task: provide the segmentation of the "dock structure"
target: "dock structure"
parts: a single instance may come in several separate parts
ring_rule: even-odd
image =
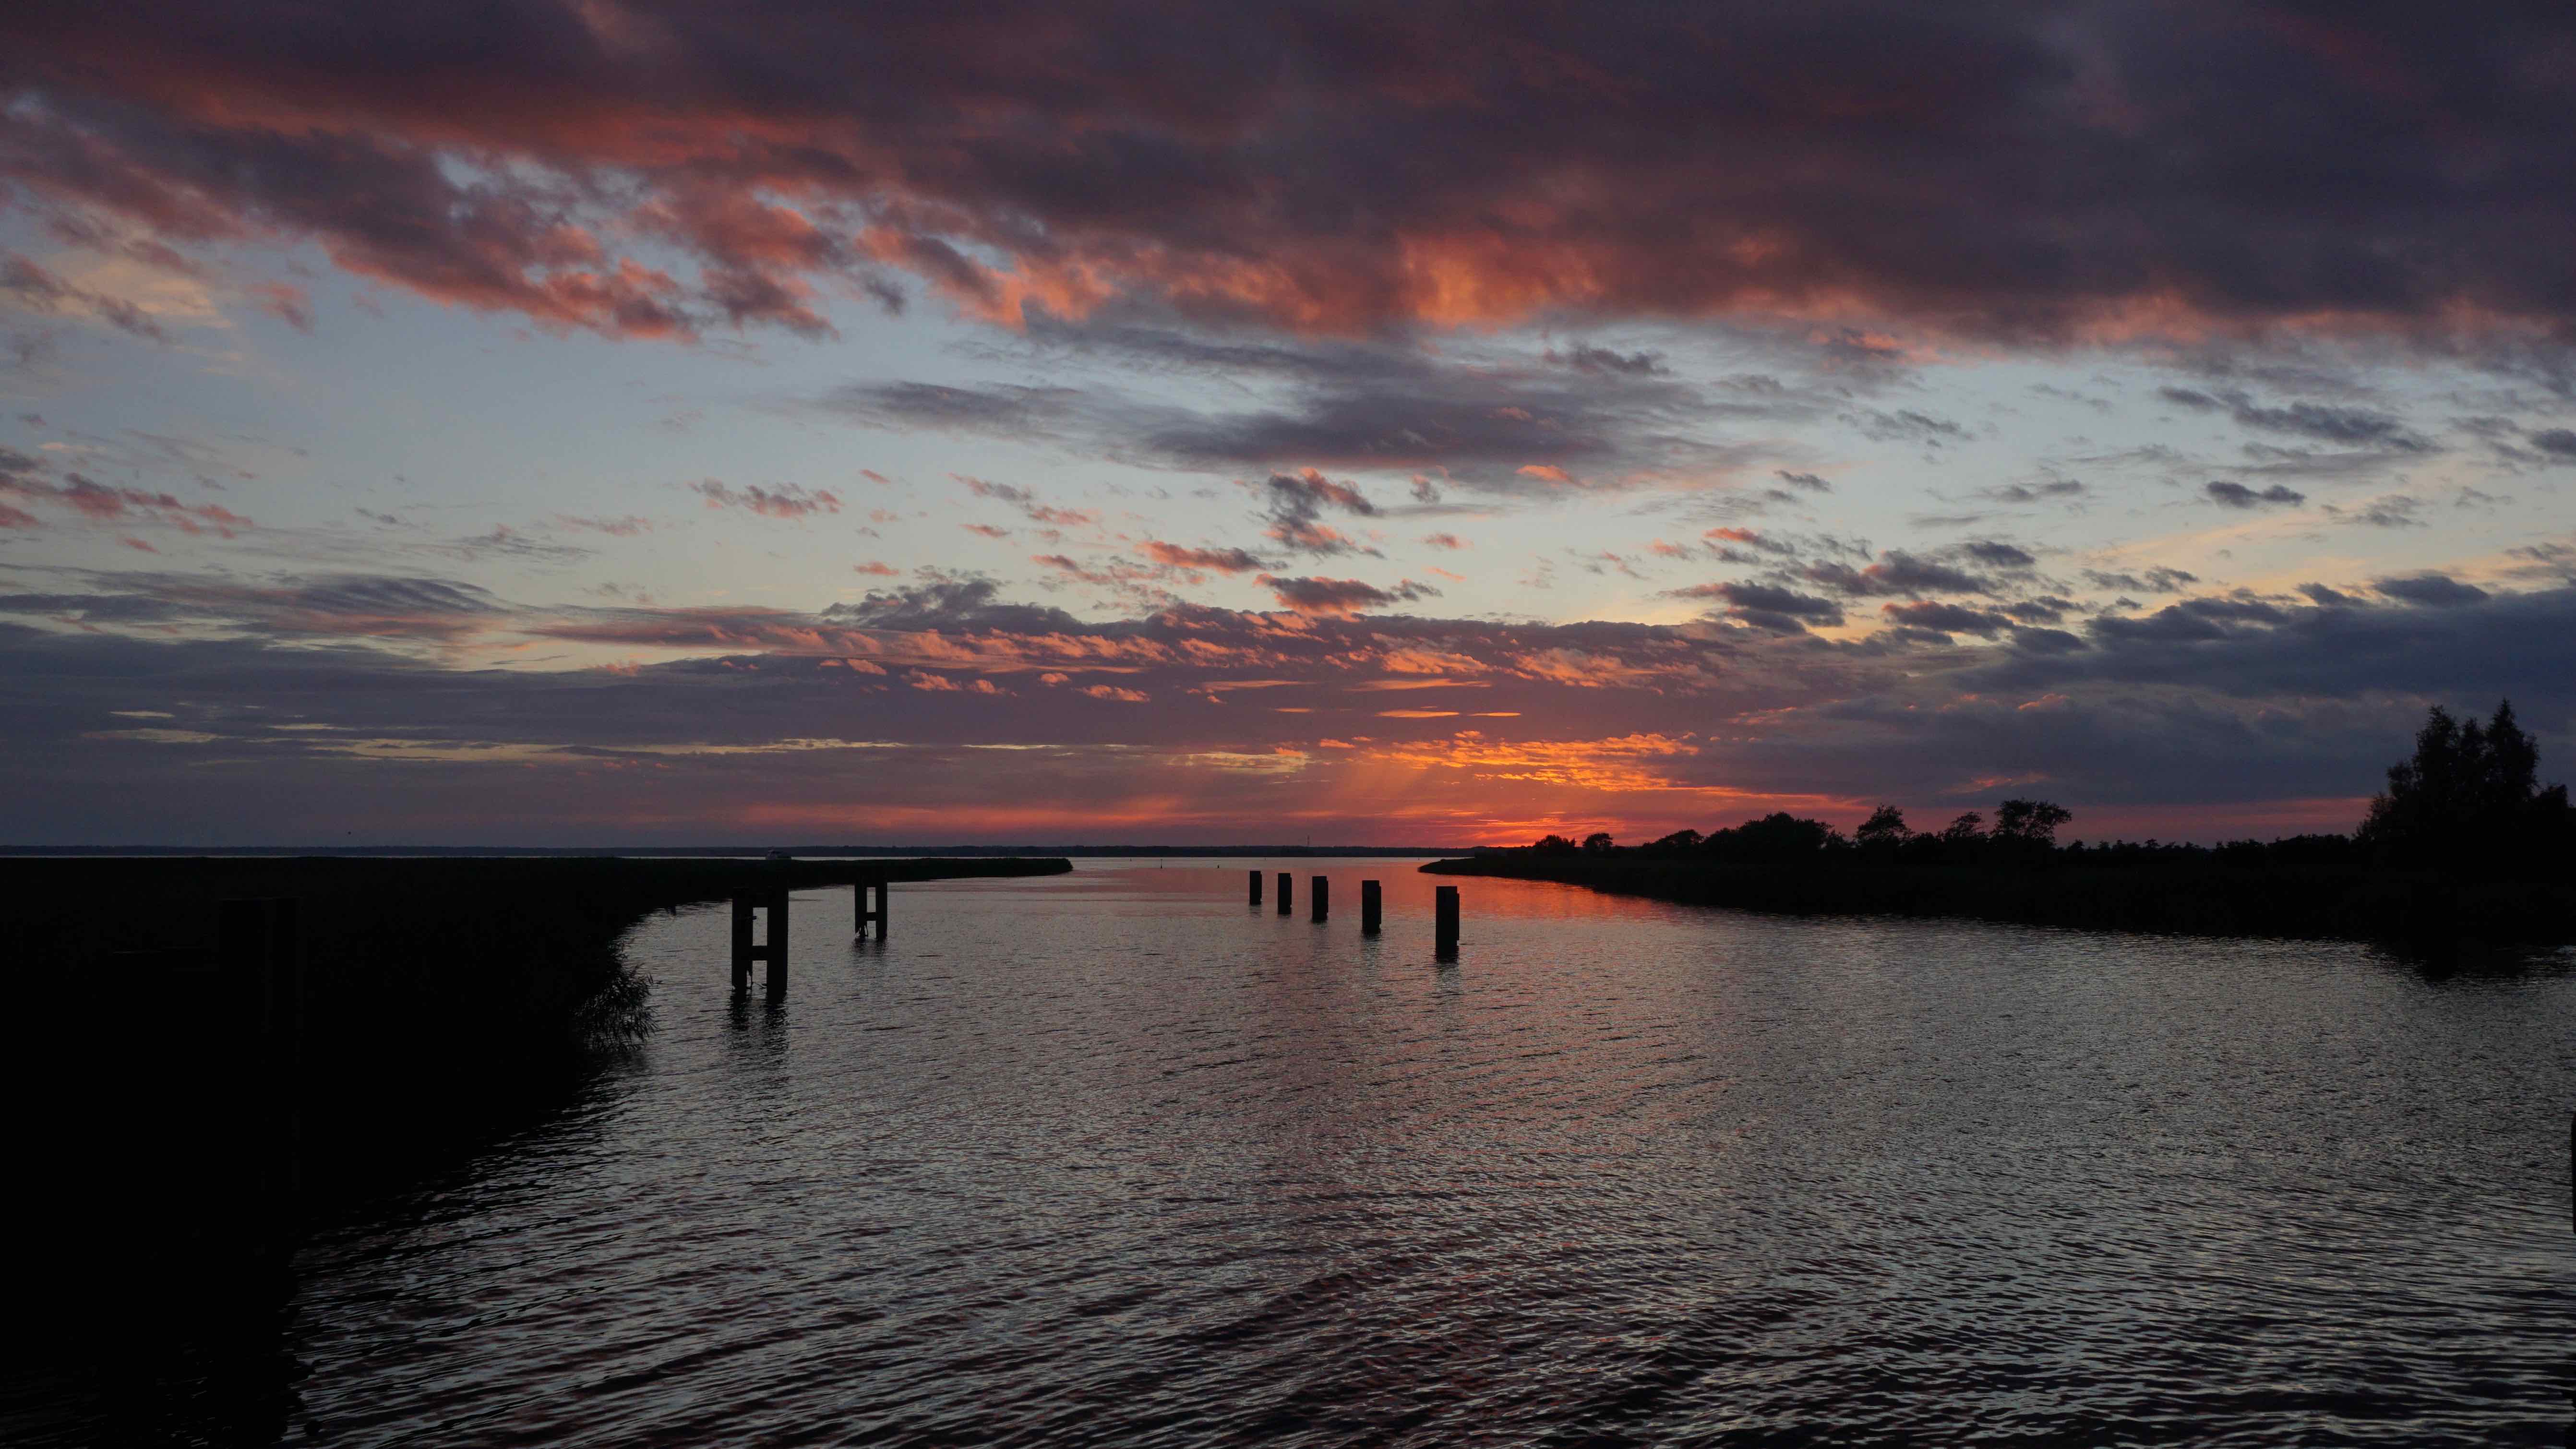
[[[885,880],[864,880],[853,883],[854,919],[854,939],[865,940],[870,924],[875,924],[877,939],[881,942],[887,938],[890,901],[890,882]]]
[[[783,999],[788,984],[789,891],[783,886],[734,895],[732,899],[732,982],[737,995],[748,993],[752,963],[756,960],[766,962],[765,991],[771,1000]],[[766,915],[766,939],[755,940],[754,911]]]
[[[1460,913],[1459,887],[1443,885],[1436,888],[1435,899],[1435,953],[1441,959],[1454,959],[1458,948]]]
[[[1293,877],[1290,872],[1282,871],[1277,873],[1277,913],[1283,917],[1292,914]]]
[[[1258,908],[1263,902],[1263,872],[1257,868],[1249,871],[1249,905]]]
[[[1361,933],[1365,936],[1374,936],[1380,934],[1382,909],[1381,892],[1381,882],[1374,880],[1363,880],[1360,885]]]
[[[112,999],[117,1043],[106,1053],[93,1032],[22,1030],[11,1049],[28,1079],[56,1085],[16,1122],[21,1228],[20,1279],[62,1279],[61,1305],[99,1303],[101,1265],[122,1285],[150,1264],[284,1265],[310,1217],[295,1200],[375,1184],[384,1170],[439,1171],[446,1143],[522,1124],[522,1092],[589,1040],[624,1040],[643,1028],[637,983],[616,945],[649,915],[703,908],[686,932],[704,988],[730,953],[734,984],[748,992],[752,960],[771,961],[773,991],[786,986],[792,889],[822,900],[855,883],[1047,877],[1072,871],[1060,857],[767,859],[690,856],[26,856],[0,862],[0,942],[42,944],[33,964],[10,979],[23,1022],[85,1022]],[[472,1090],[455,1090],[461,1063],[474,1064]],[[735,1026],[758,1031],[760,1012],[742,1011]],[[745,930],[727,943],[738,896]],[[22,1319],[54,1322],[59,1315],[32,1307]]]
[[[1319,874],[1311,877],[1310,890],[1310,920],[1314,923],[1325,923],[1329,917],[1329,877]]]

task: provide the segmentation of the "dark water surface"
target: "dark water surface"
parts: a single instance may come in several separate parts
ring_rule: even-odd
[[[334,1444],[700,1444],[2553,1443],[2567,1440],[2576,1319],[2566,1166],[2576,988],[2563,959],[2510,975],[2439,974],[2355,945],[2182,941],[1939,923],[1795,921],[1679,908],[1533,883],[1468,879],[1461,963],[1430,961],[1430,887],[1407,861],[1331,862],[1335,920],[1309,924],[1303,861],[1293,917],[1244,906],[1245,864],[1084,862],[1073,877],[897,887],[892,942],[851,946],[846,890],[798,897],[793,994],[781,1008],[729,1001],[721,911],[653,920],[628,948],[658,979],[652,1043],[576,1108],[375,1223],[331,1231],[299,1257],[288,1349],[303,1365],[296,1431]],[[1385,938],[1357,935],[1360,879],[1387,883]]]

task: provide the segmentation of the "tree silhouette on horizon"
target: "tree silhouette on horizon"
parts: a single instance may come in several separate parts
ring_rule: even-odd
[[[2462,722],[2436,704],[2417,733],[2412,757],[2388,767],[2386,790],[2375,796],[2355,838],[2386,863],[2484,874],[2519,873],[2576,855],[2576,815],[2571,815],[2566,785],[2540,785],[2537,744],[2520,726],[2507,699],[2484,724],[2474,718]]]

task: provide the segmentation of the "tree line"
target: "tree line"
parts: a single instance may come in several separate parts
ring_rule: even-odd
[[[2460,720],[2435,705],[2416,737],[2414,753],[2388,768],[2386,784],[2353,834],[2307,834],[2270,841],[2240,840],[2213,846],[2159,841],[2057,844],[2073,813],[2055,802],[2026,798],[2004,799],[1991,816],[1966,811],[1935,830],[1915,831],[1897,806],[1881,805],[1849,836],[1821,821],[1779,812],[1708,832],[1684,829],[1637,846],[1620,847],[1606,831],[1575,839],[1550,833],[1527,848],[1542,855],[1693,859],[1715,864],[1785,864],[1842,860],[1896,865],[2073,863],[2119,865],[2212,863],[2235,866],[2379,866],[2495,878],[2552,878],[2576,868],[2576,815],[2565,785],[2540,783],[2538,748],[2505,701],[2488,720]]]
[[[1654,858],[1697,857],[1720,863],[1776,864],[1834,856],[1915,862],[1956,862],[2046,855],[2056,849],[2055,832],[2074,818],[2066,808],[2045,800],[2009,799],[1997,806],[1992,822],[1975,810],[1961,814],[1937,831],[1913,831],[1899,808],[1882,804],[1850,837],[1823,822],[1779,812],[1707,833],[1685,829],[1623,851],[1607,832],[1596,832],[1577,842],[1556,834],[1543,837],[1530,848],[1538,854],[1633,854]]]

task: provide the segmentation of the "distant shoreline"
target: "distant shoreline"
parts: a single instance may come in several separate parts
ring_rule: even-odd
[[[2217,937],[2549,944],[2576,942],[2576,884],[2542,882],[2460,882],[2434,874],[2358,866],[2096,865],[1891,865],[1862,862],[1727,864],[1685,859],[1508,852],[1432,861],[1423,873],[1547,881],[1680,903],[1796,915],[1864,915],[1954,918],[2076,929]]]

